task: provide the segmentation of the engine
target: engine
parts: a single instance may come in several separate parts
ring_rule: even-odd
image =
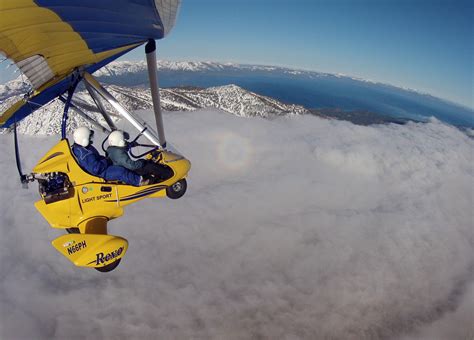
[[[70,198],[72,194],[73,189],[68,177],[66,174],[57,172],[49,173],[38,176],[36,178],[39,184],[39,191],[46,204],[51,203]]]

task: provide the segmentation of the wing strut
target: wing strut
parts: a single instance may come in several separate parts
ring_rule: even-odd
[[[71,85],[68,90],[68,95],[64,106],[64,110],[62,119],[61,130],[61,137],[62,139],[66,139],[66,127],[68,116],[68,112],[69,108],[71,105],[72,98],[76,88],[80,79],[79,77],[74,77],[76,78]]]
[[[85,82],[86,88],[103,117],[109,127],[111,131],[117,130],[117,128],[112,120],[109,115],[108,115],[105,107],[100,99],[98,94],[94,89],[89,83]]]
[[[77,103],[71,102],[70,107],[72,109],[79,115],[93,125],[98,129],[104,133],[110,133],[111,131],[106,128],[99,123],[79,108]],[[66,103],[67,99],[62,95],[58,98],[64,103]]]
[[[130,122],[138,131],[142,131],[144,136],[151,142],[155,145],[162,147],[159,141],[159,139],[155,131],[146,124],[146,122],[141,121],[121,105],[92,75],[86,72],[83,75],[83,80],[90,86],[104,99],[124,118]]]
[[[166,148],[166,142],[164,130],[164,127],[161,109],[160,102],[159,86],[157,72],[156,48],[156,44],[154,40],[150,39],[145,47],[146,56],[148,72],[152,97],[154,111],[160,145],[164,148]]]

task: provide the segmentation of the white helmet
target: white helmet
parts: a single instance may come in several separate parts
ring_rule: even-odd
[[[110,146],[123,147],[127,146],[126,145],[126,144],[123,131],[118,130],[114,130],[116,131],[111,132],[108,138],[108,142]]]
[[[92,140],[94,133],[93,131],[86,127],[80,127],[75,130],[73,134],[74,142],[84,147],[87,147],[92,141]]]

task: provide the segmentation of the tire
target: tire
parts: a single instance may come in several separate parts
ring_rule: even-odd
[[[119,259],[109,264],[102,267],[97,267],[93,268],[100,272],[109,272],[113,270],[120,264],[121,260],[122,259]]]
[[[185,193],[187,189],[187,183],[186,179],[183,178],[167,188],[166,191],[167,196],[171,199],[177,199],[183,196]]]

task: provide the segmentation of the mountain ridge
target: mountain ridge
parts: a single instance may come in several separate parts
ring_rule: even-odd
[[[169,61],[162,60],[157,63],[161,80],[168,80],[168,84],[160,88],[162,108],[167,111],[191,111],[208,108],[218,109],[237,116],[271,118],[271,117],[310,114],[325,118],[343,120],[362,125],[392,123],[403,124],[410,120],[415,121],[425,121],[429,119],[413,117],[394,116],[372,108],[347,108],[331,105],[311,106],[307,103],[289,104],[284,101],[295,102],[287,97],[288,90],[283,83],[279,84],[281,72],[292,76],[313,77],[332,77],[348,79],[356,79],[342,75],[337,75],[312,71],[296,70],[278,66],[250,65],[230,63]],[[116,61],[93,73],[111,93],[130,111],[152,108],[152,101],[148,86],[148,73],[145,61]],[[59,100],[54,100],[19,123],[19,132],[27,134],[58,134],[63,105]],[[0,112],[2,112],[32,89],[23,76],[19,77],[0,86]],[[231,83],[232,79],[239,81],[235,75],[240,72],[246,76],[268,74],[270,80],[282,90],[280,94],[250,91],[249,87]],[[86,104],[84,111],[94,116],[97,120],[102,121],[101,115],[93,108],[95,104],[81,85],[76,92],[75,100]],[[211,86],[187,82],[186,75],[195,74],[195,78],[201,79],[211,70],[217,71],[213,74],[222,86]],[[71,127],[86,124],[83,119],[71,113]],[[220,76],[234,72],[234,78],[221,79]],[[53,123],[46,127],[44,116]],[[114,112],[112,108],[108,106],[108,112]],[[302,92],[304,96],[309,97],[308,93]],[[331,92],[331,96],[339,96]],[[334,78],[328,78],[332,83]]]
[[[229,70],[230,71],[250,71],[273,72],[278,71],[284,74],[293,75],[305,75],[309,77],[328,77],[345,78],[361,82],[384,86],[406,91],[429,97],[434,98],[459,106],[470,109],[461,104],[442,98],[433,95],[427,92],[407,87],[397,86],[392,84],[340,73],[334,73],[303,69],[294,68],[285,66],[235,63],[231,62],[203,61],[181,61],[159,60],[157,64],[158,71],[179,71],[192,72],[215,71]],[[115,61],[107,65],[93,74],[97,77],[102,77],[115,76],[147,70],[147,66],[145,61],[123,61]]]
[[[157,62],[157,67],[160,72],[184,72],[193,73],[215,71],[227,71],[232,72],[245,71],[258,72],[277,73],[296,76],[303,76],[309,79],[313,79],[325,77],[341,78],[358,82],[380,86],[410,93],[440,101],[456,107],[474,112],[473,108],[453,101],[445,98],[438,97],[421,90],[386,83],[340,73],[333,73],[311,70],[294,68],[285,66],[250,64],[245,64],[229,62],[205,61],[171,61],[162,59]],[[126,61],[122,60],[112,62],[94,73],[95,76],[106,82],[111,77],[119,77],[127,74],[132,75],[142,72],[147,73],[146,61]],[[13,82],[21,82],[21,76],[16,79],[0,85],[0,100],[2,100],[2,93],[5,93],[8,83]]]
[[[184,88],[160,88],[161,106],[164,111],[193,111],[206,108],[218,109],[231,114],[242,117],[255,117],[270,118],[280,116],[287,116],[307,114],[312,113],[302,106],[282,103],[272,98],[253,93],[235,85],[220,86],[207,88],[188,87]],[[63,104],[60,100],[55,99],[21,121],[18,125],[19,133],[30,135],[46,135],[59,134],[63,109]],[[103,86],[129,111],[152,109],[151,93],[148,88],[138,87],[131,88],[122,86],[107,84]],[[28,85],[20,80],[16,80],[2,88],[6,92],[2,92],[0,87],[0,98],[4,98],[0,105],[0,110],[3,111],[23,96],[23,91],[27,90]],[[103,119],[97,110],[90,110],[95,104],[85,89],[79,89],[74,96],[74,102],[86,112],[105,126]],[[77,114],[71,113],[68,130],[84,125],[92,127],[93,126]],[[108,112],[114,112],[113,108],[106,102],[104,102]],[[113,115],[114,120],[119,120],[118,115]],[[10,131],[5,128],[3,132]]]

